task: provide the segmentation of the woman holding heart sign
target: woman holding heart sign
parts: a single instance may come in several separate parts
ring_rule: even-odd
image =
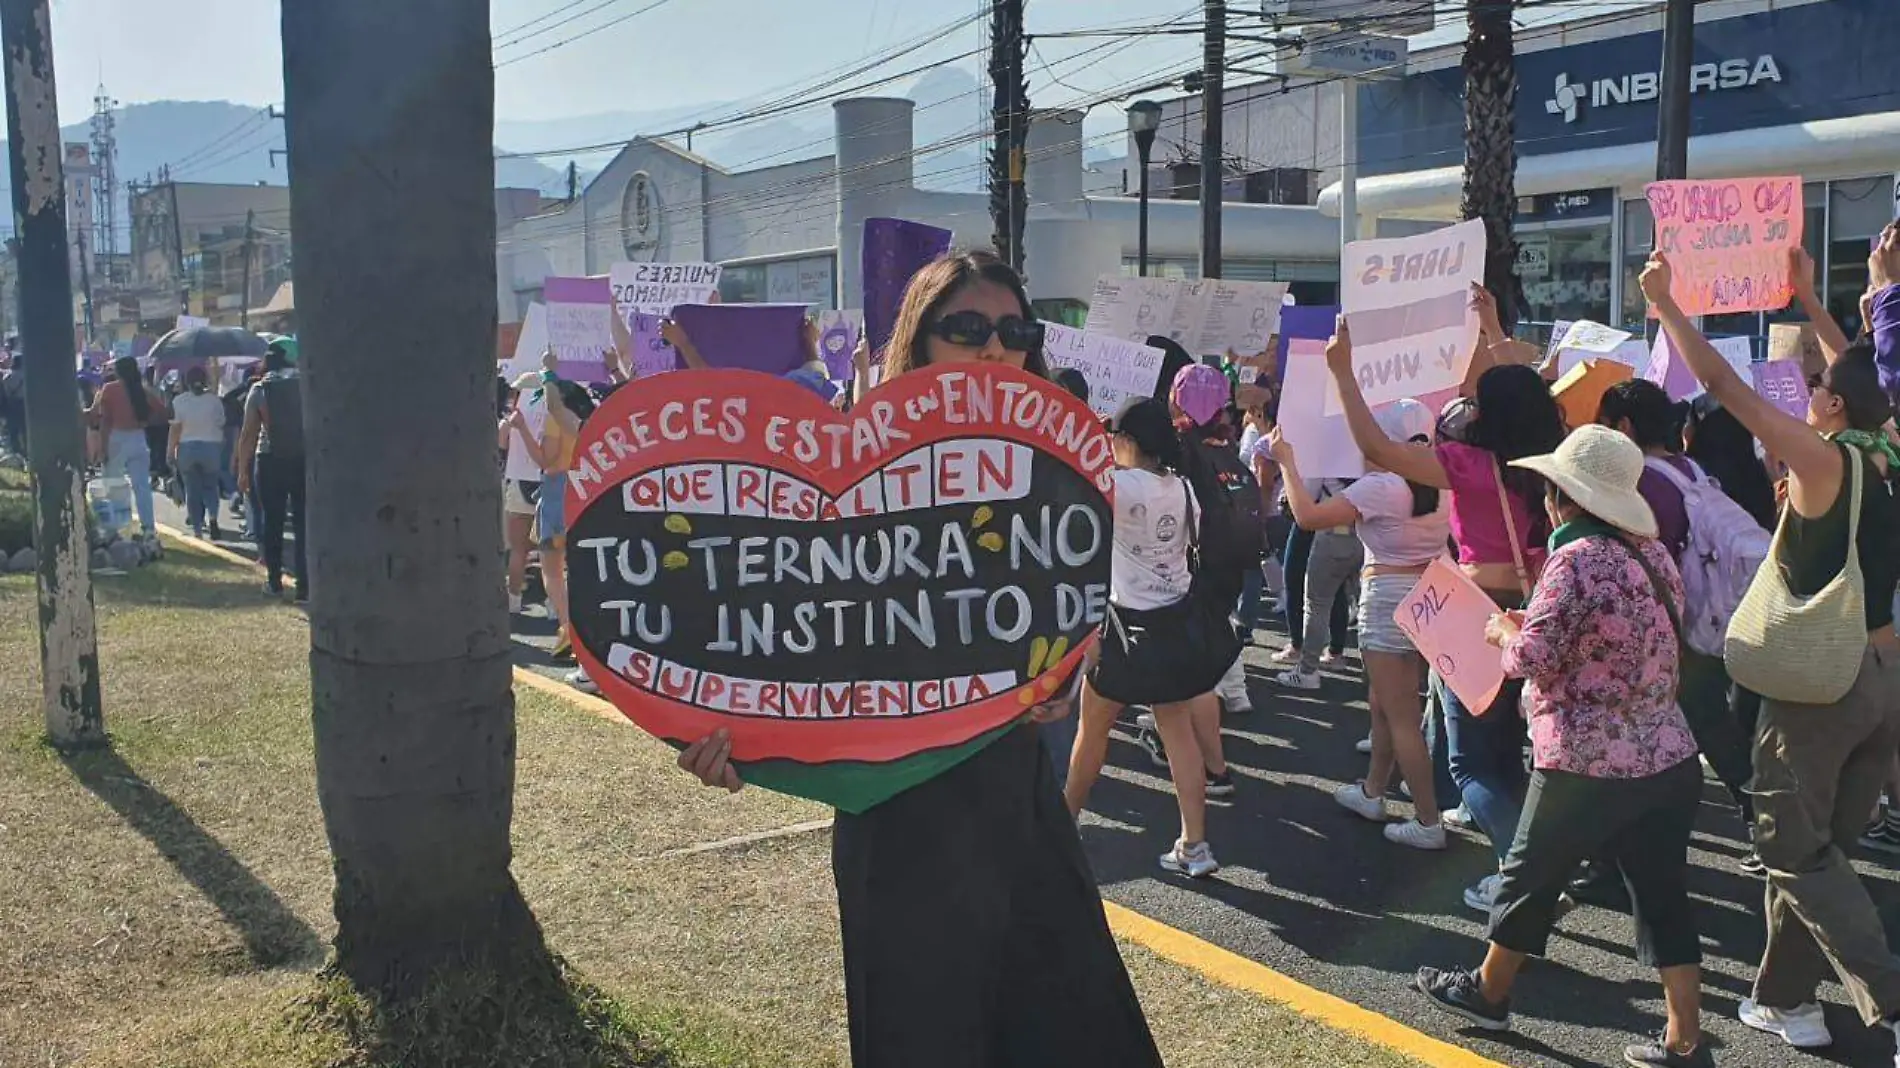
[[[944,771],[860,812],[839,811],[834,822],[833,861],[842,930],[852,1063],[858,1068],[958,1068],[1013,1064],[1159,1067],[1160,1058],[1106,922],[1098,892],[1038,732],[1024,725],[1070,715],[1080,671],[1017,722]],[[897,316],[885,363],[886,389],[912,370],[961,363],[996,363],[1045,377],[1041,328],[1016,272],[987,252],[940,257],[913,276]],[[736,791],[743,787],[729,735],[723,729],[685,748],[679,765],[709,786]]]

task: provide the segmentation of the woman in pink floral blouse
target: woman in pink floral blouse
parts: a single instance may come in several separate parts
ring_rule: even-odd
[[[1688,846],[1700,798],[1701,777],[1696,744],[1677,702],[1683,585],[1668,551],[1656,540],[1657,520],[1636,488],[1644,467],[1643,454],[1627,437],[1598,425],[1574,431],[1552,455],[1514,461],[1548,479],[1545,506],[1551,521],[1550,556],[1526,609],[1493,617],[1486,637],[1501,649],[1505,672],[1526,681],[1524,701],[1532,743],[1534,772],[1491,916],[1488,953],[1480,969],[1420,969],[1416,985],[1436,1004],[1488,1029],[1509,1029],[1509,992],[1526,956],[1543,956],[1565,883],[1581,861],[1594,855],[1615,860],[1631,893],[1639,957],[1662,972],[1668,1026],[1655,1042],[1628,1047],[1629,1065],[1704,1066],[1714,1064],[1700,1031],[1700,944],[1685,881]]]

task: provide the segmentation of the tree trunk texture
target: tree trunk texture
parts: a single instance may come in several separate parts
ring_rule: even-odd
[[[0,34],[6,58],[6,116],[20,296],[21,366],[25,374],[26,436],[34,489],[43,710],[48,740],[63,751],[106,743],[86,521],[84,435],[77,413],[80,399],[72,371],[72,301],[61,147],[56,118],[56,91],[48,0],[0,0]]]
[[[516,736],[504,588],[494,398],[497,307],[493,201],[493,79],[488,4],[462,0],[283,0],[282,21],[292,220],[295,233],[309,506],[313,720],[318,791],[334,859],[337,969],[359,987],[399,998],[419,992],[435,972],[546,958],[537,927],[512,877],[510,831]]]
[[[1515,144],[1515,109],[1518,85],[1515,67],[1511,0],[1469,0],[1467,11],[1468,34],[1463,59],[1465,91],[1465,168],[1460,217],[1483,219],[1488,237],[1484,284],[1497,301],[1500,319],[1507,329],[1516,322],[1521,301],[1521,286],[1516,275],[1517,248],[1513,231],[1516,202],[1514,179],[1517,160]]]

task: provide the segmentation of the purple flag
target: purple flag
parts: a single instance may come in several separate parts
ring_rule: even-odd
[[[887,218],[872,218],[865,221],[862,245],[862,266],[864,305],[864,321],[874,361],[881,362],[884,348],[889,343],[898,309],[909,281],[917,271],[950,250],[953,234],[949,230],[910,221]]]
[[[679,369],[678,355],[663,339],[661,331],[662,316],[641,313],[634,313],[631,328],[636,378],[644,378]]]
[[[724,304],[714,305],[680,304],[673,309],[672,316],[685,332],[708,367],[753,370],[781,376],[801,366],[812,357],[805,349],[803,330],[807,306],[802,304]]]
[[[1752,364],[1751,369],[1755,391],[1792,417],[1806,420],[1810,393],[1800,362],[1786,360],[1773,360]]]

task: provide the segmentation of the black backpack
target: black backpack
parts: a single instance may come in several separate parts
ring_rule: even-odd
[[[1199,531],[1201,567],[1224,579],[1230,576],[1235,583],[1248,566],[1257,566],[1267,546],[1260,488],[1256,477],[1231,444],[1210,443],[1189,438],[1183,441],[1186,474],[1202,507]]]
[[[268,453],[274,456],[300,459],[304,453],[304,444],[300,378],[294,374],[273,373],[265,377],[256,388],[263,390],[263,419]]]

